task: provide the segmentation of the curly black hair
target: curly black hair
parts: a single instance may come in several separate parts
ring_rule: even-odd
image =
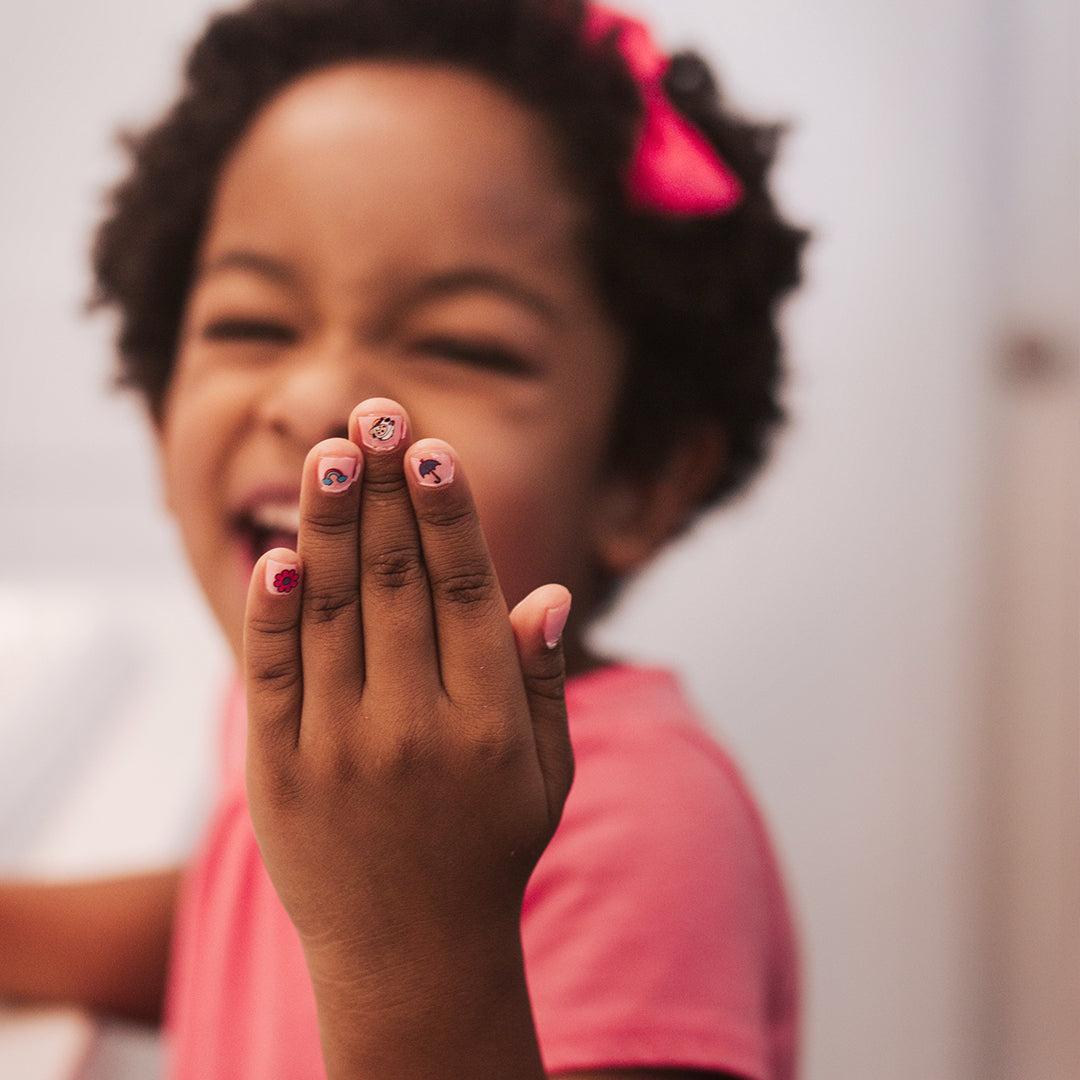
[[[588,248],[604,302],[628,343],[627,369],[611,452],[624,468],[655,468],[655,446],[648,436],[650,416],[673,415],[717,425],[724,435],[725,461],[701,507],[739,490],[758,469],[783,412],[778,400],[782,371],[776,308],[798,281],[805,233],[782,220],[765,185],[781,128],[750,123],[726,110],[706,62],[693,52],[674,55],[665,79],[671,102],[702,131],[743,184],[739,206],[715,215],[675,216],[636,208],[628,201],[623,180],[635,148],[643,105],[614,41],[586,45],[582,0],[255,0],[242,9],[215,17],[188,57],[185,86],[176,104],[156,126],[125,139],[133,163],[129,175],[112,191],[109,211],[96,236],[92,257],[96,284],[91,304],[118,310],[119,383],[141,391],[153,419],[160,422],[176,352],[182,316],[218,176],[232,149],[265,102],[298,76],[332,64],[366,58],[454,64],[486,77],[547,120],[556,137],[566,182],[591,213]]]

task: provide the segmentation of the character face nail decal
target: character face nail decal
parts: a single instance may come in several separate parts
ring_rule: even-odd
[[[401,416],[381,414],[370,414],[357,417],[361,440],[368,449],[382,452],[396,449],[404,435],[404,422]]]
[[[359,474],[359,461],[355,458],[343,456],[341,457],[323,457],[318,460],[318,473],[320,490],[332,494],[341,494],[350,488]]]
[[[453,460],[449,454],[441,453],[430,453],[413,460],[413,464],[419,483],[425,486],[436,486],[451,482],[454,474],[454,465]]]
[[[396,425],[394,417],[384,416],[375,418],[369,429],[369,432],[372,438],[382,442],[390,441],[394,434]]]

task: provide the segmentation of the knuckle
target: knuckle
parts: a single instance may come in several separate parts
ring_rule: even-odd
[[[344,616],[356,613],[359,607],[359,596],[354,592],[342,592],[338,593],[322,593],[305,597],[307,613],[312,622],[319,625],[332,623]]]
[[[562,705],[565,697],[565,678],[562,665],[558,663],[550,668],[531,671],[528,676],[528,689],[532,695],[542,700]]]
[[[329,755],[325,767],[332,790],[354,790],[359,787],[363,779],[363,767],[350,742],[335,744]]]
[[[426,581],[426,570],[417,550],[413,547],[388,549],[370,554],[365,559],[365,569],[369,577],[378,585],[386,589],[399,590],[422,584]]]
[[[249,676],[256,688],[262,692],[281,693],[293,690],[301,683],[302,675],[294,650],[296,628],[294,624],[277,622],[255,616],[248,619],[245,650]]]
[[[465,609],[472,608],[488,604],[497,593],[498,589],[497,579],[492,569],[461,568],[444,572],[432,578],[432,589],[441,599]]]
[[[514,691],[495,692],[475,690],[453,701],[458,719],[452,726],[458,749],[468,773],[483,772],[496,772],[507,767],[527,753],[531,739],[521,727],[507,721],[521,706]]]
[[[428,771],[439,756],[438,739],[420,724],[411,724],[398,731],[393,739],[381,748],[374,762],[376,770],[379,774],[390,778],[395,788],[421,776]]]
[[[382,463],[374,462],[367,467],[364,478],[363,495],[365,502],[374,499],[378,500],[391,496],[398,496],[402,493],[407,491],[407,483],[401,469],[385,471],[378,466]]]
[[[471,505],[455,502],[451,500],[432,500],[422,507],[423,521],[440,530],[458,531],[472,526],[475,516],[475,512]]]
[[[483,773],[498,773],[518,760],[522,751],[522,740],[516,737],[500,726],[483,726],[466,730],[463,737],[466,743],[472,771]]]
[[[275,641],[287,641],[289,636],[295,632],[295,623],[291,621],[284,621],[249,612],[247,619],[247,631],[250,636],[270,642]]]
[[[334,508],[310,510],[305,516],[304,524],[309,530],[319,536],[329,539],[351,539],[355,536],[356,526],[355,510],[350,516],[342,517],[339,509],[336,513]]]
[[[298,689],[302,681],[301,668],[291,659],[264,658],[256,659],[250,666],[250,677],[257,691],[281,694]]]
[[[292,815],[305,808],[309,803],[312,795],[310,782],[299,769],[285,767],[279,767],[265,771],[259,778],[255,795],[258,801],[267,809],[279,814]]]

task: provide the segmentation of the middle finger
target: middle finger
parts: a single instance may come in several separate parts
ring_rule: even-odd
[[[360,404],[350,416],[349,435],[364,450],[364,479],[360,497],[359,561],[365,664],[365,685],[404,685],[415,690],[433,689],[439,685],[438,662],[429,587],[416,521],[403,468],[403,458],[410,436],[408,416],[399,404],[387,398],[372,398]]]

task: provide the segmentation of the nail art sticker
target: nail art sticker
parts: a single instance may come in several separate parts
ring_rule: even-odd
[[[371,437],[384,443],[393,437],[395,431],[396,423],[394,418],[389,416],[376,417],[369,429]]]
[[[340,457],[324,457],[319,459],[318,466],[318,472],[321,490],[327,493],[339,494],[344,492],[353,484],[359,473],[359,462],[356,458],[345,456]]]
[[[296,565],[269,559],[266,565],[266,588],[272,594],[287,594],[291,592],[298,586],[300,579],[300,570]]]
[[[419,475],[421,479],[430,477],[432,482],[436,484],[442,483],[437,471],[441,463],[436,459],[430,458],[421,461],[419,464]]]
[[[379,414],[372,414],[358,417],[361,440],[368,449],[379,451],[392,450],[398,446],[404,434],[404,425],[402,416]]]
[[[454,466],[452,458],[448,454],[434,453],[420,458],[415,464],[419,482],[426,486],[435,486],[452,481],[454,473]]]
[[[299,571],[293,567],[279,572],[275,575],[274,582],[274,586],[279,593],[289,593],[299,584]]]

